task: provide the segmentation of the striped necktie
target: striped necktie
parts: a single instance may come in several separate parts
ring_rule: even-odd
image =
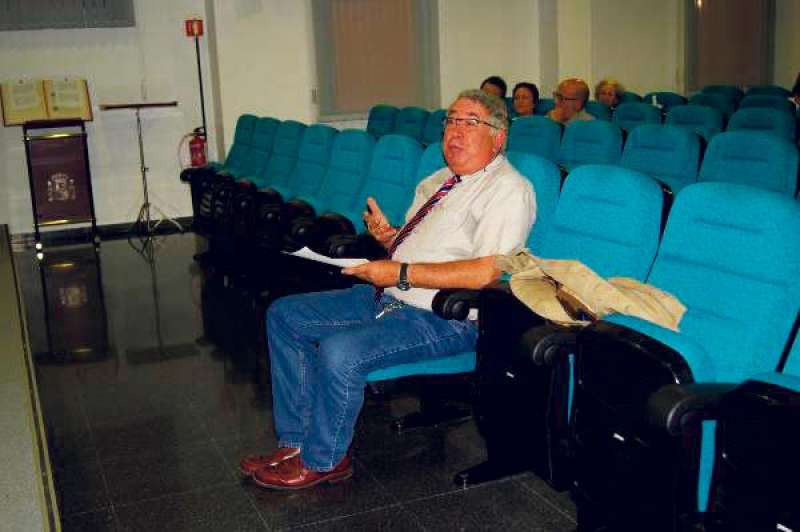
[[[395,251],[435,206],[453,189],[455,185],[461,182],[461,177],[457,175],[453,175],[445,181],[435,193],[425,202],[411,219],[401,229],[398,233],[388,249],[388,256],[391,259]],[[376,288],[375,295],[375,302],[379,302],[384,291],[384,288]]]

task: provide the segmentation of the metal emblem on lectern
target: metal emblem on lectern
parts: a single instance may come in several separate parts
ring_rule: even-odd
[[[48,202],[65,201],[74,201],[77,196],[77,189],[75,183],[75,179],[70,177],[68,174],[59,172],[50,176],[47,182],[47,196]]]

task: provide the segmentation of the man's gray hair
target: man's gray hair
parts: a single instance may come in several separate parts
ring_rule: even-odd
[[[481,105],[488,112],[489,116],[487,122],[500,129],[508,129],[508,112],[506,102],[500,98],[478,89],[469,89],[459,93],[457,99],[468,99]]]

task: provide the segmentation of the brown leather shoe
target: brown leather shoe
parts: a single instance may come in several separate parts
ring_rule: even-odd
[[[306,469],[299,455],[287,460],[272,468],[265,468],[258,471],[253,475],[253,481],[258,485],[265,488],[283,490],[297,490],[307,488],[323,482],[333,483],[345,480],[351,477],[353,473],[351,457],[348,453],[341,462],[331,471],[320,472]]]
[[[261,469],[268,468],[272,468],[285,461],[300,455],[300,448],[282,447],[277,449],[270,454],[266,455],[253,455],[246,457],[240,461],[240,472],[246,476],[251,476]]]

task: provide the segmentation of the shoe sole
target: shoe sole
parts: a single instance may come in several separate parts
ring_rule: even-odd
[[[319,479],[313,482],[299,486],[282,486],[260,482],[257,478],[252,477],[253,482],[257,485],[263,488],[284,491],[294,491],[312,487],[324,483],[334,484],[340,482],[350,479],[353,475],[353,471],[351,470],[339,474],[324,478]]]

